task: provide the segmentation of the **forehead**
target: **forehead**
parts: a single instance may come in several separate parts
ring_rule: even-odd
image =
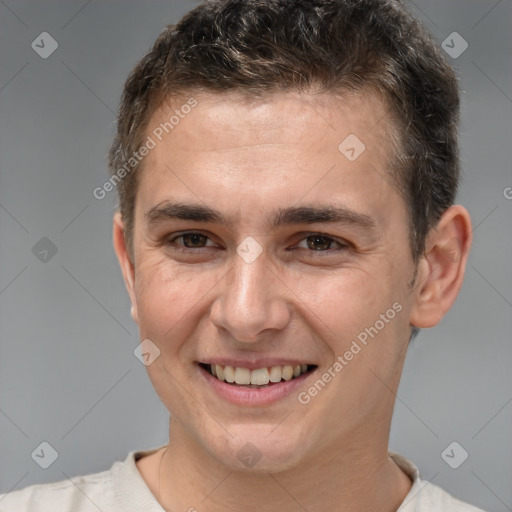
[[[308,94],[282,91],[256,98],[232,92],[191,94],[169,99],[152,115],[145,136],[154,139],[155,146],[144,160],[138,195],[149,207],[166,200],[172,192],[220,205],[228,198],[231,207],[236,199],[246,198],[255,192],[271,201],[293,203],[308,195],[308,199],[317,200],[317,196],[328,193],[333,197],[340,191],[348,201],[366,188],[368,197],[375,199],[390,193],[391,178],[389,164],[393,159],[393,142],[394,126],[385,104],[376,94]]]
[[[349,92],[310,94],[293,91],[276,91],[262,96],[251,96],[238,92],[192,94],[169,98],[154,113],[148,124],[147,134],[160,130],[162,139],[166,139],[178,149],[182,142],[193,143],[197,149],[206,150],[226,149],[237,146],[255,146],[259,144],[272,144],[302,141],[308,150],[311,146],[330,148],[338,149],[337,141],[349,132],[367,140],[380,137],[387,140],[395,133],[391,113],[380,95],[372,91],[353,93]],[[196,105],[189,109],[191,103]]]

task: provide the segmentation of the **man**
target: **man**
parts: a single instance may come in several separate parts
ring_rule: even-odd
[[[417,329],[435,326],[452,306],[461,286],[471,241],[471,223],[467,209],[453,204],[458,180],[457,126],[459,102],[455,76],[423,29],[397,2],[372,0],[212,0],[192,10],[177,26],[167,28],[128,78],[120,108],[117,134],[110,153],[111,181],[118,186],[121,210],[114,215],[114,244],[132,304],[132,317],[138,324],[149,377],[171,416],[168,444],[158,449],[132,453],[105,472],[56,483],[34,486],[2,497],[2,511],[51,510],[82,512],[94,510],[242,511],[478,511],[419,478],[415,465],[387,449],[395,396],[409,341]]]

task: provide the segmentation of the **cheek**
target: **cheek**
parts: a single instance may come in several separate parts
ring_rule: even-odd
[[[208,307],[217,284],[221,281],[223,273],[217,269],[204,269],[174,265],[166,258],[148,256],[141,263],[137,270],[135,287],[139,317],[139,324],[141,339],[148,338],[154,341],[163,350],[174,351],[182,345],[198,327],[198,319],[208,314]],[[177,343],[170,343],[173,339]]]
[[[310,318],[319,329],[327,333],[327,339],[336,338],[334,342],[343,348],[347,341],[352,340],[359,332],[379,319],[379,315],[387,310],[398,299],[393,294],[391,284],[386,277],[390,273],[386,272],[373,273],[359,268],[346,268],[340,271],[332,271],[319,278],[318,274],[307,276],[303,274],[292,280],[294,290],[296,290],[296,296],[300,299],[297,303],[305,315]]]

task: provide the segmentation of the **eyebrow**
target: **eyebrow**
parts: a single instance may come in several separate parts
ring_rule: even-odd
[[[305,206],[277,209],[269,214],[270,226],[274,229],[284,225],[326,223],[330,224],[341,223],[368,229],[374,229],[376,225],[375,221],[368,215],[358,212],[344,206],[330,205],[305,205]],[[164,201],[146,211],[145,216],[148,225],[154,225],[173,220],[183,220],[195,222],[216,223],[230,228],[233,224],[232,220],[219,211],[204,205],[168,201]]]

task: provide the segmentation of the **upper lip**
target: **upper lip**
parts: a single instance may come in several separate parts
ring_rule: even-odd
[[[217,364],[221,366],[228,366],[244,368],[252,370],[263,368],[268,368],[274,366],[293,366],[305,364],[310,365],[314,365],[309,361],[299,360],[295,359],[273,358],[264,358],[256,360],[237,359],[229,358],[213,358],[198,361],[198,363],[205,364]]]

